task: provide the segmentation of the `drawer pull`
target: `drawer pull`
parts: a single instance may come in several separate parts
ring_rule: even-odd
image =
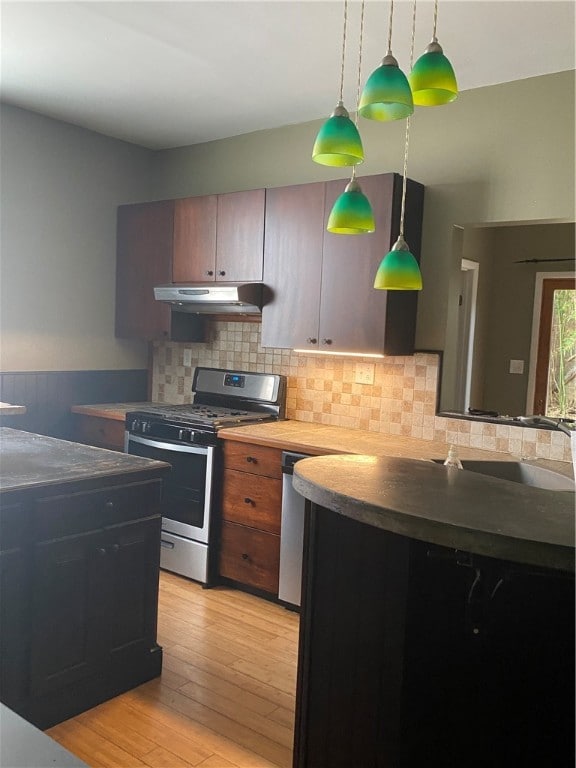
[[[242,557],[243,560],[247,561],[249,559],[249,555],[245,553],[243,553],[241,557]]]
[[[98,548],[97,551],[98,555],[102,557],[105,556],[106,556],[107,553],[105,548]]]
[[[118,553],[120,549],[120,545],[116,543],[117,544],[113,544],[111,548],[113,553],[116,554]]]
[[[107,501],[105,504],[105,508],[108,510],[112,510],[114,507],[114,503],[111,501]]]
[[[161,539],[161,547],[167,549],[174,549],[176,545],[172,542],[165,540]]]
[[[257,463],[257,459],[256,458],[251,456],[247,456],[246,459],[247,462],[256,464]]]
[[[207,276],[212,276],[214,275],[214,271],[212,270],[207,270],[206,273]]]
[[[317,339],[313,337],[309,337],[308,339],[307,337],[307,343],[312,344],[317,344]]]
[[[247,497],[243,499],[245,503],[250,505],[254,507],[255,503],[251,498]]]

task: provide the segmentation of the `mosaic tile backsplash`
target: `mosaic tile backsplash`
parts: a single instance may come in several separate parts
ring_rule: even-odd
[[[572,461],[567,436],[560,432],[440,417],[435,415],[440,357],[432,353],[419,353],[409,357],[387,357],[382,359],[305,354],[283,349],[260,347],[260,323],[236,322],[212,322],[212,338],[208,344],[160,342],[154,344],[152,397],[156,401],[178,404],[191,402],[192,381],[195,365],[282,374],[287,377],[286,417],[296,420],[437,441],[468,447],[510,453],[527,458],[539,458]],[[373,383],[359,383],[359,379],[370,377],[373,370]]]

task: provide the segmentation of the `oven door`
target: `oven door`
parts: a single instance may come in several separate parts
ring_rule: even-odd
[[[214,446],[194,446],[164,442],[135,435],[128,434],[127,451],[130,454],[163,461],[171,464],[172,468],[163,484],[162,517],[162,530],[202,543],[208,543],[210,530],[210,511],[212,499],[212,486]]]

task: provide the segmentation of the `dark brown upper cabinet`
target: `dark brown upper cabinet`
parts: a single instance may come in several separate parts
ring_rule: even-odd
[[[399,234],[402,176],[391,173],[360,178],[361,187],[371,202],[375,214],[376,232],[365,235],[334,235],[326,231],[326,223],[335,200],[344,190],[347,180],[271,189],[267,191],[264,281],[271,290],[273,299],[263,308],[262,327],[262,346],[367,354],[407,355],[413,354],[418,291],[380,291],[373,288],[374,276],[383,257],[390,249]],[[405,237],[418,261],[420,252],[424,189],[421,184],[408,180],[405,222]]]
[[[258,282],[262,280],[263,270],[264,217],[265,205],[265,190],[259,189],[216,195],[188,198],[175,201],[173,275],[173,283],[224,281],[222,282]]]
[[[117,225],[116,304],[115,333],[116,337],[146,340],[202,341],[205,336],[204,319],[192,314],[173,312],[167,304],[155,300],[153,290],[155,286],[172,282],[172,269],[175,201],[162,201],[148,203],[125,205],[118,208]]]

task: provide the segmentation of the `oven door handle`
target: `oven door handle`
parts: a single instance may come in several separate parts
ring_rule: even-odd
[[[180,453],[183,452],[203,455],[207,455],[210,451],[212,447],[210,446],[192,446],[185,444],[173,444],[154,439],[150,439],[133,435],[129,433],[128,436],[128,453],[130,453],[129,446],[131,442],[133,442],[149,446],[158,449],[176,452]]]

